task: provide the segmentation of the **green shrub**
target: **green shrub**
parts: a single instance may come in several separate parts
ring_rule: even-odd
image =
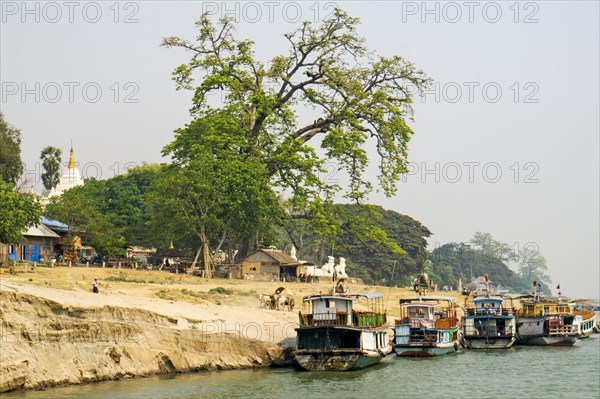
[[[233,290],[226,289],[220,286],[209,290],[208,293],[211,294],[218,294],[229,295],[233,294]]]

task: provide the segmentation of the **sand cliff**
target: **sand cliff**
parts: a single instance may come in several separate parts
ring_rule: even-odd
[[[265,367],[282,358],[281,341],[294,335],[295,313],[256,309],[249,312],[242,307],[208,304],[195,304],[113,294],[95,294],[79,291],[70,291],[3,282],[0,286],[1,347],[0,354],[0,392],[18,389],[40,389],[45,387],[165,373],[201,370]]]

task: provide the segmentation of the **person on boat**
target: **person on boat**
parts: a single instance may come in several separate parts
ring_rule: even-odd
[[[93,293],[99,293],[99,283],[97,279],[98,278],[94,278],[93,282],[92,283],[92,289]]]

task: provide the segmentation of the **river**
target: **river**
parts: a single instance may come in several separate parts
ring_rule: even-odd
[[[436,358],[420,359],[405,359],[390,355],[380,364],[364,370],[349,372],[309,372],[290,368],[220,371],[157,376],[141,379],[103,382],[84,385],[53,388],[43,391],[27,391],[2,394],[2,398],[125,398],[129,399],[142,398],[277,398],[345,398],[461,398],[600,398],[600,335],[594,335],[590,338],[579,341],[572,347],[538,347],[518,346],[508,350],[486,351],[469,350]]]

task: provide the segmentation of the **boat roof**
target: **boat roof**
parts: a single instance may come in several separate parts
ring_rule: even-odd
[[[437,302],[416,302],[414,303],[403,303],[402,306],[407,307],[435,307],[440,304]]]
[[[542,298],[538,301],[531,300],[525,301],[521,301],[522,305],[531,305],[538,306],[545,305],[566,306],[573,305],[573,303],[566,302],[547,299]]]
[[[321,299],[338,299],[351,300],[363,297],[370,299],[383,298],[383,294],[373,293],[353,293],[347,292],[349,293],[341,293],[330,295],[331,294],[321,295],[320,294],[304,297],[303,300],[306,301],[313,301]]]
[[[483,297],[485,298],[477,298],[473,299],[474,304],[475,303],[488,302],[503,302],[503,299],[501,298]]]
[[[414,301],[445,301],[449,303],[453,303],[456,302],[456,298],[451,297],[435,296],[417,296],[415,297],[409,297],[400,299],[400,304],[401,304]]]

